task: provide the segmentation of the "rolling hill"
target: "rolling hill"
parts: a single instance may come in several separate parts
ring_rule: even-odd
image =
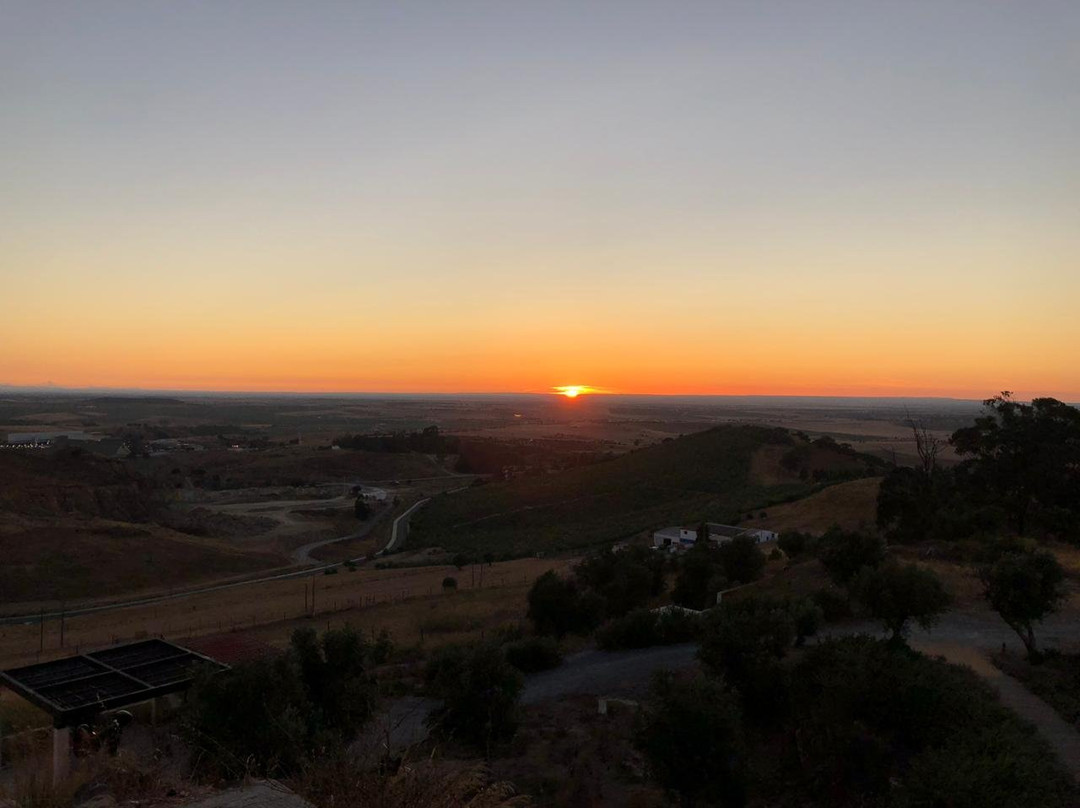
[[[825,438],[813,441],[784,429],[737,425],[727,425],[674,439],[599,463],[554,474],[516,479],[437,497],[414,517],[408,547],[440,546],[448,550],[507,557],[599,546],[667,525],[708,520],[731,522],[778,503],[800,499],[833,482],[882,474],[883,462]]]

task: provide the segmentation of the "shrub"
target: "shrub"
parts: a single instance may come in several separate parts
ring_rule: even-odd
[[[289,650],[280,656],[239,665],[228,671],[199,677],[189,692],[181,722],[182,732],[201,760],[217,773],[231,778],[251,773],[273,776],[291,774],[316,756],[343,750],[372,714],[376,688],[367,670],[386,653],[385,638],[372,645],[350,627],[326,632],[320,639],[311,628],[295,631]]]
[[[744,745],[738,701],[722,683],[700,677],[680,683],[670,672],[662,672],[654,678],[647,701],[636,726],[634,742],[646,757],[655,779],[670,792],[679,796],[682,804],[742,805],[744,801]]]
[[[798,598],[789,601],[788,608],[793,620],[795,633],[795,643],[798,647],[803,645],[806,638],[815,635],[824,619],[824,613],[822,609],[812,598]]]
[[[726,578],[730,581],[740,583],[748,583],[761,577],[767,562],[766,558],[756,540],[750,536],[737,536],[720,545],[718,552],[720,563]]]
[[[885,547],[880,538],[859,532],[847,531],[834,527],[828,530],[819,541],[817,554],[835,584],[845,586],[850,583],[863,567],[877,567],[885,560]]]
[[[795,639],[795,622],[787,603],[770,598],[757,597],[724,603],[709,612],[706,618],[698,656],[708,671],[725,677],[742,695],[744,712],[754,719],[773,720],[782,711],[783,705],[776,695],[785,691],[785,673],[780,663]]]
[[[535,581],[528,595],[528,616],[537,634],[550,634],[561,637],[568,633],[587,634],[599,624],[603,609],[603,603],[599,596],[590,592],[581,593],[574,582],[563,579],[553,571],[547,571]]]
[[[646,548],[634,546],[620,552],[607,550],[587,556],[574,570],[574,578],[582,589],[591,589],[605,600],[605,613],[609,616],[621,616],[636,608],[645,606],[650,598],[663,593],[665,560],[663,555]]]
[[[458,587],[458,583],[456,578],[452,576],[447,576],[442,581],[442,588],[445,592],[456,591]]]
[[[598,630],[596,638],[599,647],[606,650],[641,648],[658,644],[657,614],[645,609],[639,609],[607,623]]]
[[[700,616],[677,609],[668,609],[664,611],[651,611],[642,609],[608,622],[597,633],[597,643],[600,648],[607,650],[630,649],[695,641],[701,634],[702,620]]]
[[[507,662],[524,674],[539,672],[557,667],[562,663],[562,656],[557,643],[549,637],[534,637],[515,641],[504,646],[504,651]]]
[[[778,547],[790,558],[794,559],[808,552],[812,551],[815,543],[815,539],[811,534],[797,531],[785,531],[779,535],[777,542]]]
[[[717,549],[709,544],[699,542],[680,559],[675,585],[672,592],[672,599],[677,605],[696,610],[704,610],[714,605],[716,593],[726,587],[727,580],[723,573],[719,554]]]
[[[701,616],[676,609],[668,609],[659,613],[657,624],[659,644],[666,645],[676,644],[694,641],[699,639],[703,629],[704,621]]]
[[[810,596],[814,603],[821,609],[824,621],[829,622],[846,619],[852,616],[851,606],[847,597],[841,592],[833,588],[820,588]]]
[[[470,646],[447,646],[437,651],[426,665],[424,673],[425,685],[429,694],[443,700],[443,704],[430,715],[428,721],[440,734],[458,739],[489,752],[495,743],[510,736],[516,727],[516,703],[523,683],[520,673],[508,663],[501,648],[490,643]]]
[[[1050,749],[1035,731],[1002,706],[990,688],[968,669],[939,661],[866,636],[825,641],[809,650],[790,676],[794,727],[798,727],[800,760],[804,773],[817,782],[829,804],[918,806],[945,805],[969,808],[987,805],[1032,805],[1065,807],[1072,789]]]

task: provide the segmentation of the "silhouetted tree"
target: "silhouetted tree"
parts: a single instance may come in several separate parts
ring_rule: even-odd
[[[1023,553],[1012,552],[1005,554],[992,565],[981,570],[985,596],[992,607],[1017,634],[1024,644],[1029,658],[1039,658],[1033,625],[1055,611],[1064,597],[1064,571],[1053,555],[1047,552]]]
[[[861,532],[844,530],[834,526],[827,531],[820,539],[817,552],[822,563],[835,583],[846,586],[863,567],[878,567],[885,558],[885,546],[880,538]]]
[[[872,617],[881,622],[891,635],[890,640],[894,643],[903,643],[909,624],[912,619],[925,629],[929,629],[949,606],[951,600],[939,577],[932,571],[913,564],[886,563],[877,568],[864,567],[853,583],[856,598],[862,603]]]
[[[1029,405],[1014,401],[1008,391],[984,402],[990,412],[975,420],[975,425],[955,431],[950,440],[958,455],[970,457],[963,466],[972,478],[972,492],[983,493],[1005,510],[1011,526],[1020,534],[1025,534],[1033,514],[1044,527],[1069,539],[1076,540],[1080,516],[1080,410],[1052,398],[1036,398]]]

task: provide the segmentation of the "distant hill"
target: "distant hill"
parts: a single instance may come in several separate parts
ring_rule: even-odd
[[[134,473],[131,463],[100,458],[80,450],[53,452],[24,452],[0,450],[0,596],[0,609],[14,603],[49,602],[121,594],[218,578],[284,565],[287,561],[275,553],[249,550],[223,539],[196,537],[162,523],[161,488],[151,479]]]
[[[677,438],[606,461],[556,474],[516,479],[437,497],[413,518],[409,547],[441,546],[449,550],[506,557],[598,546],[671,524],[694,524],[703,520],[730,522],[741,520],[774,504],[799,499],[831,483],[881,474],[885,469],[882,461],[825,438],[814,441],[780,428],[728,425]]]

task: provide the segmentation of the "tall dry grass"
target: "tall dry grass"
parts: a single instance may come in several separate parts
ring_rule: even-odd
[[[352,760],[314,767],[292,784],[296,790],[320,808],[525,808],[533,803],[528,796],[518,794],[512,783],[493,780],[490,770],[485,765],[472,762],[455,762],[427,759],[416,762],[402,762],[392,771],[372,769]]]

